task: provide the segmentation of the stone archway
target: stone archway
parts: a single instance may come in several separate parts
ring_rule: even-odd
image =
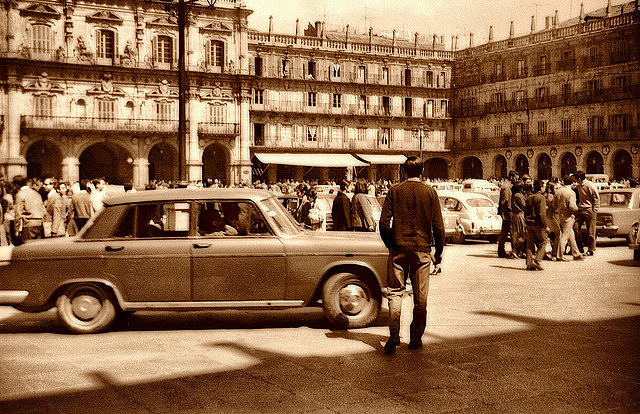
[[[620,150],[615,153],[613,160],[613,179],[629,178],[633,176],[632,165],[632,157],[630,153],[625,150]]]
[[[94,144],[86,148],[79,157],[80,165],[79,171],[80,175],[80,179],[92,179],[102,177],[109,183],[116,184],[123,184],[133,182],[133,168],[132,164],[133,160],[129,152],[124,148],[117,144],[109,142],[110,143],[100,143]]]
[[[433,179],[448,179],[448,164],[446,160],[442,158],[434,157],[426,160],[424,164],[424,168],[423,177]]]
[[[494,165],[494,171],[493,173],[494,177],[499,178],[506,178],[508,173],[508,164],[506,159],[504,155],[499,155],[495,158]]]
[[[464,159],[462,163],[462,179],[483,179],[483,166],[481,161],[478,157],[471,156]]]
[[[225,148],[218,144],[212,144],[205,148],[202,158],[203,165],[202,168],[202,172],[203,182],[209,179],[218,181],[225,185],[229,185],[230,181],[228,176],[229,172],[229,158]]]
[[[518,174],[521,178],[524,174],[530,175],[529,170],[529,162],[527,157],[523,154],[520,154],[516,157],[515,162],[515,170]]]
[[[167,181],[174,181],[178,179],[177,168],[177,153],[173,146],[166,143],[160,143],[153,146],[150,151],[148,157],[149,167],[149,181],[154,180],[158,181],[162,180]]]
[[[567,175],[574,174],[577,170],[577,160],[574,154],[570,152],[566,152],[561,158],[561,173],[562,177],[569,176]]]
[[[51,176],[61,179],[61,165],[62,159],[60,150],[57,145],[45,140],[41,140],[34,143],[27,149],[25,157],[27,164],[27,176],[34,178],[43,178],[46,176]]]
[[[602,155],[596,151],[592,151],[587,155],[586,160],[585,172],[588,174],[604,174],[604,161]]]
[[[537,179],[543,180],[547,180],[551,179],[553,174],[552,169],[552,162],[550,157],[547,153],[543,153],[538,157],[537,168]]]

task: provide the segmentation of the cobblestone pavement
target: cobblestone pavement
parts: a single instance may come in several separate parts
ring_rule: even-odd
[[[263,312],[228,311],[183,313],[136,313],[121,320],[110,332],[96,335],[67,335],[53,312],[26,314],[0,306],[0,413],[220,413],[251,412],[296,413],[399,413],[480,412],[545,413],[640,412],[640,268],[626,245],[603,240],[594,257],[581,262],[544,262],[544,272],[525,272],[523,260],[496,259],[496,246],[483,243],[446,246],[443,273],[431,279],[428,322],[422,350],[407,350],[411,297],[406,297],[403,318],[403,343],[394,356],[383,355],[382,348],[387,337],[386,308],[374,327],[344,331],[331,331],[318,309]]]

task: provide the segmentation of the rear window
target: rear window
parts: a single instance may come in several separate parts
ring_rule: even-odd
[[[493,203],[489,200],[482,198],[472,198],[467,200],[467,205],[468,203],[470,207],[478,208],[479,207],[493,207]]]
[[[613,207],[627,207],[631,201],[632,193],[628,192],[613,192],[609,193],[600,193],[600,206]]]

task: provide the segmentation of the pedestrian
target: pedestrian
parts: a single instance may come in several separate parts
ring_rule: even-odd
[[[367,184],[365,180],[360,179],[356,182],[354,194],[351,204],[351,223],[354,231],[371,232],[376,231],[376,224],[372,212],[371,206],[367,197]]]
[[[340,231],[347,231],[351,230],[351,201],[345,192],[348,186],[347,181],[342,181],[340,184],[340,189],[333,202],[332,209],[333,230]]]
[[[60,184],[65,185],[62,183],[58,183],[53,177],[49,177],[44,180],[43,186],[47,189],[47,198],[45,202],[46,215],[49,228],[49,237],[55,237],[64,236],[66,233],[66,218],[67,214],[65,202],[60,191]]]
[[[74,193],[72,197],[73,215],[73,219],[76,225],[78,231],[80,231],[92,216],[94,214],[93,205],[90,194],[91,189],[90,186],[91,185],[90,181],[83,179],[80,183],[80,191]]]
[[[93,214],[96,214],[103,209],[103,202],[106,196],[105,181],[104,179],[94,179],[92,182],[93,187],[90,194],[91,200],[93,207]]]
[[[413,288],[413,318],[411,323],[409,349],[416,349],[422,347],[422,336],[426,326],[428,293],[430,269],[432,261],[431,250],[434,245],[433,263],[435,267],[435,272],[439,272],[444,243],[445,234],[443,220],[438,195],[431,186],[423,184],[420,179],[424,166],[422,159],[415,156],[409,156],[402,167],[408,178],[399,184],[392,186],[386,195],[380,221],[380,233],[383,241],[389,250],[387,281],[387,296],[389,304],[389,338],[384,348],[386,354],[393,354],[400,343],[400,319],[407,276]]]
[[[544,185],[541,180],[534,180],[532,191],[527,197],[525,211],[525,219],[527,226],[526,267],[527,270],[544,270],[540,263],[543,259],[546,252],[546,248],[548,243],[549,223],[546,212],[546,199],[542,193]]]
[[[45,214],[45,210],[42,198],[38,192],[33,187],[35,182],[30,178],[26,178],[22,177],[16,182],[20,189],[16,195],[14,208],[15,212],[15,224],[16,234],[20,244],[32,239],[39,239],[44,237],[43,221]]]
[[[587,245],[588,249],[585,255],[590,256],[594,255],[596,248],[596,219],[600,201],[598,192],[593,183],[586,180],[584,171],[578,171],[575,175],[578,186],[578,211],[576,219],[578,230],[580,236],[583,225],[586,226],[587,238]]]
[[[558,251],[560,238],[560,224],[557,209],[557,202],[555,194],[555,182],[549,181],[546,186],[545,196],[547,207],[547,217],[549,221],[550,232],[549,236],[551,244],[551,252],[545,256],[547,258],[553,261],[557,260],[559,255]]]
[[[517,173],[514,171],[510,171],[506,180],[504,180],[500,187],[500,192],[498,208],[498,213],[502,219],[501,233],[498,239],[498,257],[503,258],[513,258],[513,240],[512,243],[512,252],[508,254],[505,249],[506,242],[511,236],[512,208],[511,209],[512,201],[512,186],[517,177]]]
[[[575,260],[585,260],[580,253],[576,242],[575,233],[573,227],[575,220],[575,214],[578,210],[575,193],[571,187],[574,181],[569,175],[562,178],[564,186],[561,186],[555,191],[558,216],[560,227],[560,239],[558,249],[558,260],[565,261],[564,256],[565,248],[568,242],[570,248],[570,252]]]
[[[526,200],[523,192],[524,183],[518,179],[513,185],[511,189],[512,193],[512,210],[511,233],[512,254],[515,258],[519,258],[521,259],[525,257],[527,234],[526,224],[524,216],[524,212],[526,205]]]

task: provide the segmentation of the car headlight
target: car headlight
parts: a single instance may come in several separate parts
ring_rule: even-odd
[[[0,246],[0,266],[7,265],[10,263],[12,256],[12,252],[14,248],[14,246]]]

